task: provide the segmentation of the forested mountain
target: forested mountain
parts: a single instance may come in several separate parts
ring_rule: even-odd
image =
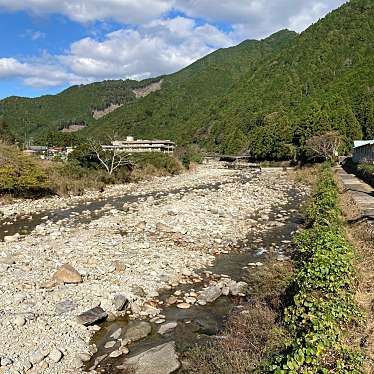
[[[347,151],[353,139],[374,137],[374,2],[370,0],[352,0],[331,13],[299,35],[286,30],[281,31],[262,41],[245,41],[238,46],[217,51],[177,73],[163,77],[162,89],[140,99],[124,95],[127,104],[96,121],[90,118],[92,106],[108,102],[99,85],[92,95],[85,94],[86,102],[75,100],[74,105],[81,106],[90,127],[82,131],[82,135],[102,137],[106,134],[116,132],[123,136],[129,135],[148,138],[168,138],[183,144],[194,142],[208,150],[227,153],[248,152],[256,157],[280,159],[302,155],[304,142],[310,136],[332,130],[337,130],[344,136]],[[43,118],[40,110],[33,104],[24,113],[38,112],[37,116],[29,116],[29,121],[40,118],[38,131],[43,123],[50,128],[57,117],[49,115],[60,110],[63,93],[54,97],[48,97],[49,109]],[[22,129],[25,125],[19,121],[20,116],[18,107],[5,105],[5,116],[14,131],[14,122]],[[120,81],[119,86],[136,84],[137,83]],[[7,99],[24,103],[28,99]],[[89,86],[70,89],[85,91]],[[33,103],[47,99],[34,99]],[[70,113],[80,113],[78,109]]]
[[[265,50],[261,57],[257,54],[251,59],[239,53],[241,46],[231,49],[231,60],[244,65],[242,69],[238,69],[236,76],[230,76],[233,82],[229,89],[220,91],[221,80],[227,77],[225,67],[217,63],[206,66],[209,59],[200,61],[172,77],[162,91],[130,106],[122,108],[101,120],[90,129],[91,133],[100,134],[114,128],[125,134],[130,133],[139,136],[156,136],[169,137],[181,142],[195,141],[210,150],[228,153],[247,151],[258,158],[281,158],[294,157],[297,152],[301,152],[305,139],[312,135],[331,130],[339,130],[344,137],[347,150],[353,139],[374,137],[374,2],[370,0],[353,0],[327,16],[298,36],[283,31],[262,42],[245,42],[245,47],[252,43]],[[214,62],[221,55],[212,55]],[[230,49],[220,53],[228,54]]]
[[[209,113],[212,114],[209,108],[218,100],[227,96],[244,75],[253,75],[260,65],[280,50],[296,37],[296,33],[284,30],[262,41],[248,40],[235,47],[219,50],[198,61],[179,72],[165,77],[161,90],[143,99],[121,108],[100,120],[88,130],[89,134],[98,136],[113,131],[123,135],[130,134],[139,137],[171,138],[179,143],[190,142],[194,134],[192,130],[207,129],[208,123],[203,122]]]
[[[136,96],[133,90],[147,85],[160,78],[145,80],[141,82],[129,80],[115,80],[71,87],[57,95],[48,95],[37,98],[10,97],[0,101],[0,120],[5,121],[9,129],[12,133],[20,138],[26,137],[34,137],[52,130],[59,130],[71,124],[91,124],[94,120],[91,112],[98,110],[102,110],[108,107],[112,104],[124,104],[136,100]]]

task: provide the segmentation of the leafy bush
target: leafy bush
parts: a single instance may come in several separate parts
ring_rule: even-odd
[[[49,187],[48,183],[48,179],[46,175],[43,171],[33,159],[24,155],[14,147],[4,145],[0,143],[0,193],[26,194],[35,193],[43,193],[47,192]]]
[[[176,151],[176,157],[181,161],[183,166],[187,169],[189,169],[192,163],[201,164],[203,161],[203,154],[200,148],[196,145],[188,145],[190,146],[182,147],[178,147]]]
[[[153,168],[155,172],[164,173],[162,172],[173,175],[180,173],[182,171],[182,167],[177,159],[167,154],[159,153],[140,153],[131,155],[130,159],[134,162],[136,168],[144,170],[149,167]]]
[[[292,291],[292,302],[284,311],[284,323],[292,334],[293,338],[290,341],[286,350],[276,357],[269,367],[269,372],[280,373],[362,373],[362,355],[345,344],[344,331],[353,323],[357,323],[361,317],[361,313],[355,303],[353,286],[354,276],[354,250],[345,237],[340,219],[340,214],[337,202],[337,190],[330,167],[325,165],[322,169],[320,179],[307,215],[310,227],[303,232],[297,237],[298,253],[296,261],[296,273],[291,287]]]

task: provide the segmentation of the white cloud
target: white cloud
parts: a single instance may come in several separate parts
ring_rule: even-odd
[[[0,77],[18,77],[23,79],[25,84],[33,86],[58,86],[62,84],[70,84],[85,83],[105,79],[129,78],[140,79],[175,72],[218,48],[231,46],[247,38],[261,38],[286,27],[300,32],[331,10],[342,4],[346,0],[221,0],[217,1],[207,0],[0,0],[0,9],[14,10],[24,10],[37,14],[60,13],[78,22],[107,21],[112,19],[127,24],[121,29],[109,33],[102,39],[95,38],[95,34],[71,44],[67,52],[58,56],[50,56],[47,52],[33,58],[17,59],[0,57]],[[44,34],[37,31],[29,30],[26,35],[33,40],[44,38]],[[177,10],[186,15],[169,18],[164,16],[171,9]],[[216,28],[216,23],[224,23],[227,27]]]
[[[212,22],[225,22],[232,26],[233,31],[232,36],[239,40],[250,38],[260,38],[265,37],[281,29],[287,28],[299,32],[305,30],[309,25],[325,15],[329,11],[338,7],[347,1],[345,0],[222,0],[218,1],[212,6],[212,0],[176,0],[175,6],[185,12],[188,16],[204,18]]]
[[[119,22],[135,24],[147,22],[160,16],[171,8],[173,0],[0,0],[0,7],[12,11],[26,10],[38,15],[53,13],[63,14],[72,20],[85,23],[86,22],[109,19],[113,19]]]
[[[226,34],[209,24],[198,25],[194,20],[182,17],[177,17],[173,19],[157,20],[135,29],[123,29],[107,34],[104,40],[100,41],[90,38],[85,38],[73,43],[64,55],[52,56],[45,53],[40,57],[22,62],[15,59],[0,59],[0,77],[22,77],[25,84],[35,86],[58,86],[65,82],[70,84],[85,83],[105,79],[116,79],[125,78],[142,79],[174,72],[192,63],[217,48],[230,46],[235,43]]]

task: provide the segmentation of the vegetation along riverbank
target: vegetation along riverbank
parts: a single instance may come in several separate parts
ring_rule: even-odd
[[[240,312],[233,315],[229,320],[221,339],[212,343],[207,347],[196,347],[187,354],[187,360],[195,363],[195,373],[214,373],[219,367],[222,373],[247,373],[252,372],[265,373],[371,373],[372,323],[365,317],[371,306],[371,286],[372,282],[367,259],[373,244],[361,223],[346,230],[344,217],[347,217],[347,208],[352,213],[352,204],[347,203],[347,197],[339,194],[331,167],[325,164],[318,172],[318,181],[314,183],[314,194],[305,211],[305,228],[295,236],[292,260],[285,265],[270,258],[265,265],[248,271],[248,283],[253,286],[250,299]],[[306,172],[297,172],[297,178],[305,178]],[[352,244],[357,245],[357,254]],[[309,176],[314,174],[309,170]]]

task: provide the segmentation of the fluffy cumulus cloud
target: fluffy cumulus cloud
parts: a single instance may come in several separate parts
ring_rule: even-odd
[[[0,78],[18,77],[23,79],[25,84],[35,86],[58,86],[62,84],[70,84],[85,83],[103,79],[131,78],[140,79],[175,72],[216,49],[233,45],[247,38],[261,38],[281,29],[286,28],[301,31],[333,9],[344,3],[344,0],[223,0],[217,1],[207,0],[0,0],[0,9],[11,11],[23,10],[39,15],[54,13],[62,14],[74,21],[85,23],[93,21],[109,22],[113,20],[123,24],[123,27],[100,38],[94,36],[75,41],[64,54],[51,56],[47,53],[30,59],[0,58]],[[48,37],[41,33],[29,31],[29,35],[34,41]]]
[[[323,16],[329,11],[336,8],[346,2],[346,0],[224,0],[218,1],[212,6],[212,0],[176,0],[175,6],[186,14],[192,17],[202,17],[208,20],[216,22],[218,21],[225,22],[231,25],[233,30],[233,35],[236,39],[251,38],[261,38],[266,36],[281,29],[288,28],[299,32],[303,30]]]
[[[153,21],[135,29],[123,29],[107,34],[104,40],[99,41],[93,38],[84,38],[72,44],[66,54],[55,56],[45,55],[32,61],[21,61],[11,58],[0,58],[0,77],[22,77],[26,84],[36,86],[57,86],[65,82],[70,84],[85,83],[103,79],[117,79],[126,77],[136,79],[141,79],[164,74],[174,72],[188,65],[217,48],[230,46],[234,43],[227,35],[212,25],[206,24],[198,24],[192,19],[181,17],[166,19]]]
[[[172,1],[168,0],[0,0],[0,8],[12,11],[17,11],[22,10],[31,12],[37,15],[42,15],[50,13],[56,13],[65,15],[72,20],[80,22],[101,21],[107,19],[112,19],[120,22],[133,24],[147,22],[158,17],[168,11],[172,5]]]

